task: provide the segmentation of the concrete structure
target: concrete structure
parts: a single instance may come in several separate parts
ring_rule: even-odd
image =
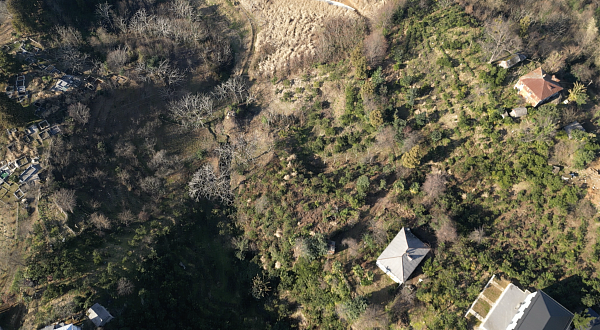
[[[113,318],[113,317],[104,307],[97,303],[95,303],[92,307],[88,309],[87,313],[86,313],[89,319],[98,327],[104,326],[106,323],[110,322]]]
[[[559,80],[553,76],[551,78],[540,68],[537,69],[521,77],[514,87],[523,98],[530,104],[535,107],[548,101],[557,95],[563,88],[558,84]]]
[[[378,258],[376,263],[378,267],[386,273],[391,279],[400,284],[404,283],[410,276],[431,249],[411,233],[409,228],[402,228],[395,238],[391,242]]]

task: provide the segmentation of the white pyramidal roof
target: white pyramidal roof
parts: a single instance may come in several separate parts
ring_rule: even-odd
[[[403,227],[397,235],[377,259],[377,265],[396,282],[401,284],[405,282],[431,249],[411,233],[410,229]]]

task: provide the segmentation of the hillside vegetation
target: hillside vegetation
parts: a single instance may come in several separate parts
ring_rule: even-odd
[[[307,1],[277,6],[277,1],[206,2],[196,1],[119,1],[79,4],[68,10],[61,2],[39,2],[34,16],[19,16],[36,3],[11,0],[7,2],[16,33],[37,33],[51,62],[65,72],[83,73],[105,81],[85,99],[77,90],[44,99],[61,106],[45,119],[61,126],[62,132],[38,147],[44,169],[26,212],[5,225],[16,234],[1,266],[2,303],[15,307],[0,316],[0,325],[8,329],[37,328],[59,321],[81,319],[81,312],[98,301],[116,317],[105,329],[163,328],[172,329],[470,329],[478,320],[463,316],[493,274],[519,284],[522,288],[541,289],[574,313],[600,304],[600,229],[590,173],[598,170],[598,49],[599,8],[592,1],[538,2],[534,5],[517,1],[399,1],[377,4],[349,0],[358,13]],[[399,286],[374,265],[377,258],[402,227],[408,227],[433,250],[407,283]],[[533,109],[512,89],[520,77],[541,66],[563,86],[562,97]],[[34,120],[25,115],[40,98],[22,105],[1,98],[6,127],[22,127]],[[5,87],[19,71],[35,77],[37,69],[16,54],[17,65],[3,74]],[[496,61],[516,51],[529,57],[509,70],[498,67]],[[561,128],[576,120],[587,130],[568,134]],[[527,116],[516,119],[502,114],[527,105]],[[15,199],[2,210],[8,220],[20,209]],[[63,24],[50,35],[44,28]],[[90,17],[87,5],[98,10]],[[252,80],[236,73],[247,71]]]

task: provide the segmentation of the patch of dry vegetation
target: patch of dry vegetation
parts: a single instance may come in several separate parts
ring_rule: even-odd
[[[290,72],[309,64],[319,55],[319,41],[318,35],[322,27],[330,20],[344,20],[355,21],[361,19],[355,12],[314,0],[292,1],[277,0],[273,1],[259,0],[241,0],[242,5],[258,20],[259,30],[257,34],[255,46],[256,54],[253,66],[256,76],[263,76],[286,75]]]

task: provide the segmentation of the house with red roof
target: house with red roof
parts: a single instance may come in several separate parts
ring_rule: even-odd
[[[559,80],[554,76],[549,77],[541,68],[541,67],[521,77],[514,88],[517,89],[519,94],[530,104],[535,107],[548,101],[557,95],[563,88],[558,84],[560,80]]]

